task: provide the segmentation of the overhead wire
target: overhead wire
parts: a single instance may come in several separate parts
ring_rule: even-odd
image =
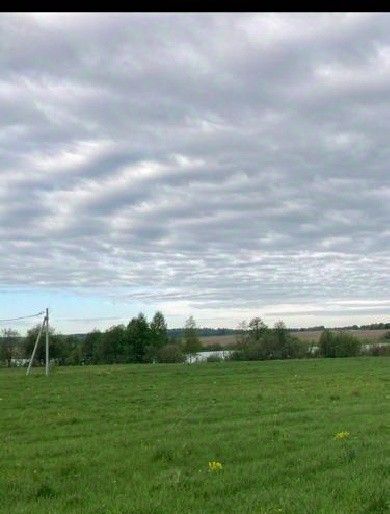
[[[25,319],[39,316],[45,314],[45,311],[42,311],[37,313],[18,317],[10,319],[0,319],[0,323],[17,321]]]

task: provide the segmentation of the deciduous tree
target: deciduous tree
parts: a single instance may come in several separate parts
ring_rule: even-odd
[[[4,329],[1,331],[0,342],[0,361],[4,361],[9,368],[16,351],[16,346],[18,342],[19,335],[18,332],[11,329]]]
[[[184,333],[184,352],[192,354],[196,353],[202,349],[202,345],[198,336],[197,331],[196,324],[194,319],[192,315],[187,319],[185,326]]]

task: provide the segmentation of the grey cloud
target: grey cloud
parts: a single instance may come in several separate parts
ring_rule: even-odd
[[[196,309],[261,308],[276,304],[346,298],[383,299],[388,295],[390,193],[388,135],[390,128],[390,19],[388,14],[337,15],[147,15],[105,14],[60,16],[3,14],[0,23],[0,235],[4,244],[0,251],[0,282],[5,289],[35,284],[78,291],[95,289],[103,296],[137,299],[146,303],[183,302]]]

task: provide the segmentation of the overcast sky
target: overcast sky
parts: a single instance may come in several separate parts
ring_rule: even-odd
[[[49,305],[57,328],[69,333],[119,323],[144,310],[149,316],[158,308],[166,313],[170,326],[180,326],[191,312],[201,326],[231,326],[258,313],[270,324],[282,318],[288,326],[339,325],[390,320],[389,208],[390,204],[390,16],[386,14],[295,14],[135,15],[105,13],[82,15],[0,15],[0,319],[30,313]]]

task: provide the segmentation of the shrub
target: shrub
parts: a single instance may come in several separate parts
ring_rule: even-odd
[[[175,363],[184,362],[186,357],[182,350],[180,346],[176,344],[168,344],[160,349],[157,353],[157,361],[161,363]]]
[[[217,355],[211,355],[207,357],[207,362],[220,362],[224,359],[222,359],[221,356]]]
[[[241,350],[235,350],[237,351],[233,351],[228,358],[228,360],[237,361],[241,361],[246,360],[244,352]]]
[[[366,353],[369,355],[374,356],[390,356],[390,345],[385,345],[373,344]]]
[[[321,356],[328,357],[335,357],[334,347],[333,340],[333,335],[330,331],[330,330],[325,329],[321,334],[319,342],[319,352]]]
[[[362,344],[360,340],[348,332],[332,332],[329,330],[324,330],[321,335],[319,343],[319,348],[320,354],[324,357],[328,357],[332,358],[337,357],[344,357],[355,356],[359,354],[362,346]]]
[[[252,333],[247,335],[249,336],[246,340],[241,342],[239,350],[233,353],[230,358],[232,360],[267,360],[278,359],[301,358],[307,355],[307,349],[305,343],[295,337],[290,335],[284,328],[279,326],[272,330],[270,329],[262,332],[261,335],[255,338],[251,337]]]
[[[320,356],[320,349],[317,342],[313,340],[306,342],[305,347],[306,345],[305,352],[305,357],[308,358],[316,358]]]

